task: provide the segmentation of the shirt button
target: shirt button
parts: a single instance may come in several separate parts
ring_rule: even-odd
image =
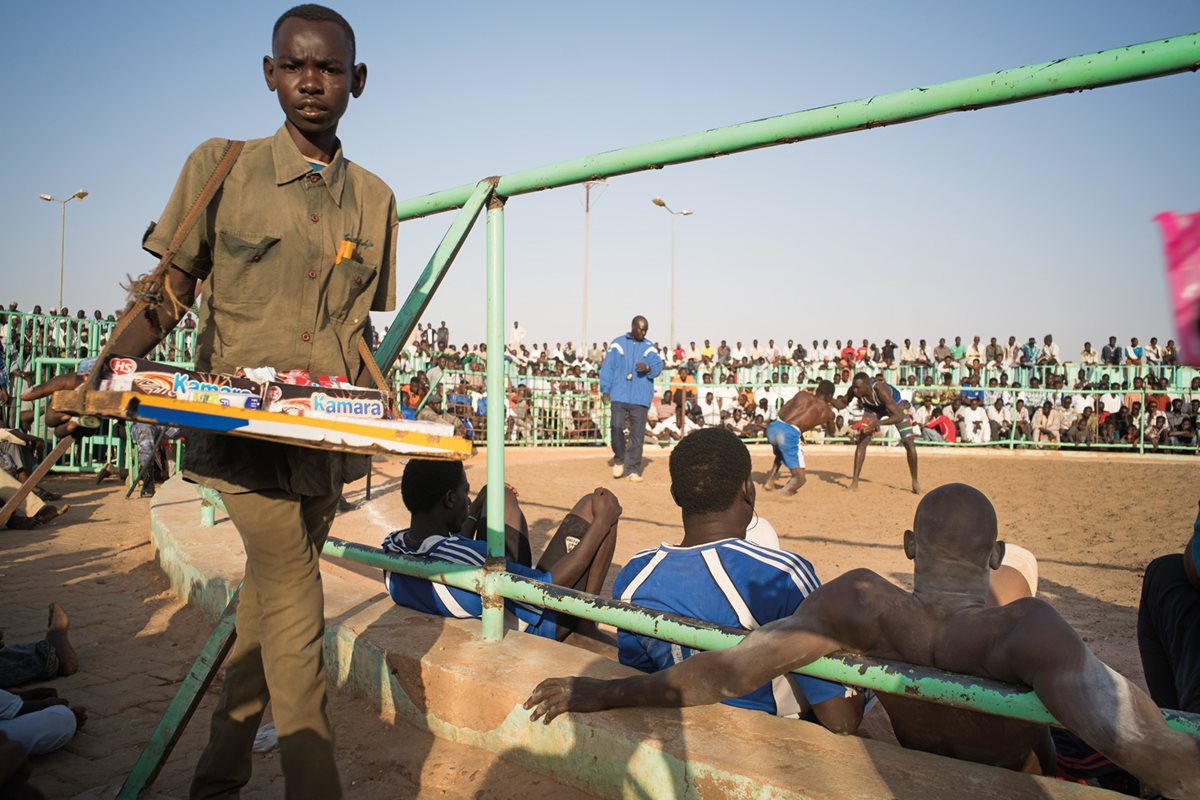
[[[319,215],[315,213],[311,214],[309,218],[311,222],[315,223],[319,221]]]
[[[362,277],[360,276],[355,276],[353,280],[354,284],[359,285],[363,284],[362,283]]]
[[[260,262],[262,257],[260,253],[256,253],[251,256],[250,261],[255,263]]]
[[[300,338],[305,342],[309,342],[311,339],[311,334],[306,331],[302,333]]]
[[[311,173],[308,178],[310,182],[316,183],[319,179],[319,175],[315,173]]]
[[[317,276],[317,272],[314,270],[310,270],[307,274],[307,276],[311,279],[315,279]]]

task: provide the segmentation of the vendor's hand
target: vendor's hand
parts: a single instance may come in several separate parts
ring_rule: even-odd
[[[606,706],[602,702],[602,688],[606,681],[580,677],[570,678],[550,678],[542,681],[534,690],[524,704],[524,708],[531,711],[530,720],[535,723],[540,717],[547,725],[557,716],[566,712],[588,712],[604,710]]]
[[[51,396],[55,391],[71,390],[75,389],[84,382],[85,377],[73,372],[57,376],[43,383],[33,387],[21,395],[21,401],[34,401]],[[82,427],[69,416],[46,408],[45,423],[48,428],[54,428],[57,435],[61,437],[69,435],[77,436],[85,436],[98,431],[94,429]]]
[[[594,490],[592,497],[592,509],[593,517],[615,522],[620,516],[623,510],[615,494],[601,486]]]
[[[640,373],[649,372],[649,367],[643,362],[638,362],[635,367],[636,371]]]

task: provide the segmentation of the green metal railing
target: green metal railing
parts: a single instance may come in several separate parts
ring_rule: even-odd
[[[1165,76],[1200,69],[1200,32],[981,75],[941,84],[905,90],[630,147],[502,176],[496,186],[497,194],[508,197],[750,150],[917,120],[958,111],[970,111],[1049,96]],[[402,221],[462,207],[477,187],[467,184],[398,203],[397,216]]]
[[[324,544],[324,555],[441,583],[485,596],[490,592],[501,598],[523,602],[701,650],[716,650],[736,646],[747,633],[677,615],[659,612],[514,575],[487,566],[479,568],[395,554],[332,537]],[[1009,718],[1045,724],[1059,724],[1032,690],[972,676],[962,676],[928,667],[888,663],[875,659],[847,656],[821,658],[793,671],[798,674],[960,708],[967,708]],[[1173,729],[1200,735],[1200,715],[1164,709],[1164,719]],[[484,632],[484,639],[498,639],[503,629],[503,602],[497,604],[499,628]],[[497,558],[503,563],[503,541]]]

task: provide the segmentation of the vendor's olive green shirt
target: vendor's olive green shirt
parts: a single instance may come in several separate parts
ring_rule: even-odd
[[[173,259],[174,265],[202,281],[195,358],[197,370],[231,374],[242,368],[270,366],[279,370],[306,369],[314,376],[357,376],[362,363],[356,345],[370,312],[395,309],[395,201],[392,192],[379,178],[343,157],[340,146],[330,164],[317,171],[301,154],[284,126],[271,138],[250,140],[204,216]],[[342,482],[365,475],[365,458],[189,431],[185,463],[186,476],[223,491],[280,489],[311,496],[340,490]],[[143,242],[146,250],[157,256],[167,249],[172,237],[222,155],[228,140],[212,139],[199,146],[187,160],[164,211]],[[345,240],[352,240],[353,255],[334,264]]]

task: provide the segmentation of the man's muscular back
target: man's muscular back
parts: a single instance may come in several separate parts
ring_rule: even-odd
[[[946,616],[922,603],[920,599],[869,570],[857,570],[826,584],[836,592],[832,602],[864,609],[840,624],[842,640],[857,654],[1011,682],[1019,681],[1003,645],[1013,630],[1022,625],[1032,605],[1046,605],[1039,600],[1020,600],[1010,605],[990,608],[968,608]],[[888,713],[899,742],[906,747],[1012,769],[1053,774],[1053,750],[1046,727],[882,693],[878,697]]]
[[[800,391],[779,409],[778,419],[794,426],[801,431],[805,431],[822,426],[834,416],[830,405],[807,391]]]

